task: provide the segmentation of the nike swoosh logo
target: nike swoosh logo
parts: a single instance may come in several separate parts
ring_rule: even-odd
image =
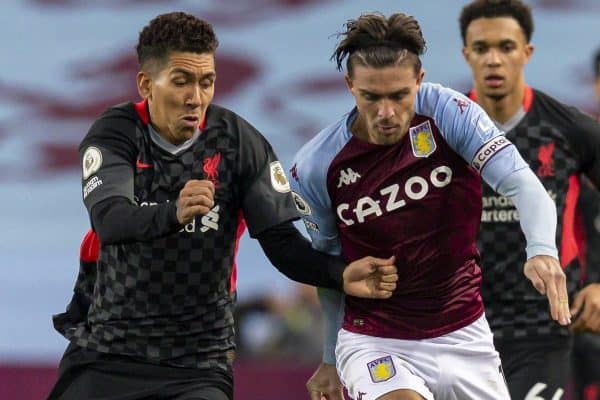
[[[144,169],[147,168],[151,168],[154,166],[151,164],[147,164],[143,163],[139,160],[137,160],[136,163],[136,168]]]

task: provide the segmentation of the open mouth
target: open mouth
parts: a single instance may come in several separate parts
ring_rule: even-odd
[[[487,86],[490,87],[494,88],[499,87],[504,83],[504,76],[492,74],[490,75],[485,76],[484,80]]]
[[[186,125],[193,126],[198,126],[199,122],[199,118],[197,116],[189,115],[188,116],[184,116],[182,119]]]

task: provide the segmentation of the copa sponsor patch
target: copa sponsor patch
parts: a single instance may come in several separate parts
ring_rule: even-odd
[[[275,190],[281,193],[286,193],[291,191],[289,182],[285,174],[281,164],[279,161],[275,161],[270,163],[270,167],[271,183]]]
[[[476,170],[480,172],[488,161],[496,154],[503,149],[513,144],[504,136],[496,136],[483,145],[476,153],[472,161],[472,165]]]
[[[311,209],[307,202],[297,193],[293,191],[292,192],[292,196],[294,200],[297,210],[303,215],[308,216],[312,214]]]
[[[434,139],[433,132],[429,121],[426,121],[418,125],[409,129],[409,133],[412,151],[415,156],[422,158],[427,157],[435,151],[437,147],[436,143]]]
[[[83,156],[82,166],[83,170],[83,179],[86,180],[94,173],[98,171],[102,164],[103,157],[101,151],[96,147],[91,146],[86,149]]]
[[[377,383],[384,382],[390,379],[396,375],[396,370],[391,356],[387,356],[368,362],[367,365],[372,382]]]

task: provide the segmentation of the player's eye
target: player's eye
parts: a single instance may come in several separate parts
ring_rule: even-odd
[[[515,45],[511,43],[507,43],[502,46],[502,51],[506,53],[507,53],[515,49]]]
[[[185,85],[187,82],[188,81],[184,78],[179,77],[172,80],[172,83],[176,86],[180,87]]]
[[[480,45],[476,45],[474,46],[473,47],[473,51],[478,54],[482,54],[486,52],[488,47]]]
[[[212,87],[214,83],[214,81],[212,80],[203,80],[200,84],[203,89],[208,89]]]

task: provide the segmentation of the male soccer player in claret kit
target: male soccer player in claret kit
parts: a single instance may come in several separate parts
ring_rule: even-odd
[[[463,54],[472,71],[474,85],[468,96],[482,107],[516,147],[530,166],[556,204],[558,217],[556,240],[559,246],[560,262],[567,276],[568,290],[573,303],[572,313],[577,316],[571,328],[575,330],[597,329],[600,303],[600,285],[591,283],[575,294],[581,279],[583,255],[581,251],[584,237],[580,216],[576,208],[580,187],[580,175],[584,174],[600,188],[600,125],[589,116],[527,85],[525,81],[524,69],[533,52],[532,44],[533,20],[530,8],[520,0],[476,0],[465,6],[460,16],[460,28],[464,46]],[[522,266],[528,258],[522,247],[525,241],[519,226],[525,216],[506,197],[494,193],[493,188],[484,183],[482,220],[478,243],[482,258],[483,280],[482,291],[487,317],[494,335],[496,347],[500,353],[510,392],[514,400],[537,398],[556,399],[563,397],[568,381],[572,341],[569,329],[554,323],[549,315],[545,298],[522,280]]]
[[[73,299],[66,313],[55,316],[55,328],[71,342],[61,361],[58,380],[48,398],[53,399],[129,399],[224,400],[233,398],[232,364],[234,352],[233,309],[235,294],[235,252],[245,224],[253,237],[257,238],[272,263],[290,278],[314,285],[321,285],[372,298],[389,298],[397,280],[393,258],[383,260],[367,257],[348,265],[339,257],[318,253],[292,225],[297,213],[286,176],[269,143],[257,130],[235,113],[212,103],[216,75],[215,54],[218,42],[210,24],[191,15],[177,12],[157,16],[141,31],[137,48],[141,71],[137,75],[137,87],[143,101],[110,107],[93,125],[80,145],[83,199],[93,228],[82,244],[82,261]]]
[[[400,12],[387,17],[374,12],[349,21],[333,56],[340,70],[346,59],[346,83],[357,105],[339,120],[321,131],[297,153],[291,173],[291,183],[304,217],[315,248],[342,255],[347,262],[371,253],[380,257],[395,256],[399,279],[392,297],[383,301],[338,295],[321,289],[320,294],[329,328],[323,363],[307,384],[312,400],[342,399],[341,389],[335,387],[335,361],[342,382],[355,400],[451,400],[466,399],[489,400],[510,399],[484,311],[480,293],[481,274],[476,238],[482,211],[481,177],[498,192],[510,197],[521,213],[529,257],[521,279],[547,288],[551,314],[562,326],[570,323],[566,287],[555,244],[555,206],[541,184],[508,139],[504,137],[481,108],[456,91],[425,81],[420,59],[426,44],[416,19]],[[562,281],[555,281],[553,276],[562,276]]]

